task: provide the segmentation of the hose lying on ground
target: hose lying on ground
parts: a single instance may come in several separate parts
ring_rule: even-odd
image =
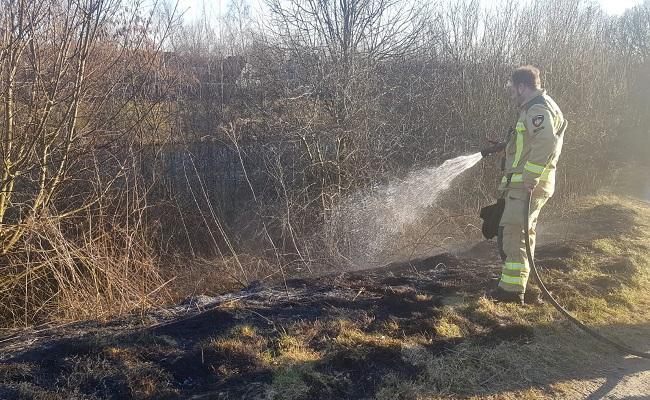
[[[528,232],[530,231],[530,221],[529,217],[530,213],[531,194],[528,193],[526,205],[524,208],[525,215],[524,216],[526,222],[525,243],[527,256],[531,269],[538,284],[546,299],[548,299],[556,309],[579,328],[593,337],[627,354],[633,355],[638,357],[650,359],[650,354],[635,350],[629,347],[606,337],[587,326],[572,315],[554,299],[545,286],[535,265],[530,246],[530,240]]]

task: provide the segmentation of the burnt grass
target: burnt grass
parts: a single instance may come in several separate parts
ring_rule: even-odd
[[[445,304],[451,299],[475,299],[482,296],[499,271],[498,263],[478,265],[475,260],[443,254],[414,262],[394,264],[384,268],[309,279],[295,279],[274,287],[256,284],[242,291],[240,300],[214,303],[201,310],[195,308],[173,318],[158,314],[145,318],[134,316],[107,324],[86,323],[29,335],[31,341],[19,338],[1,343],[3,350],[0,360],[0,399],[242,399],[251,398],[359,399],[372,397],[387,376],[412,379],[420,373],[420,367],[406,361],[401,354],[401,341],[415,337],[426,338],[425,350],[433,356],[445,354],[467,340],[490,346],[504,341],[525,342],[535,340],[532,330],[525,326],[503,326],[489,317],[466,309],[463,318],[467,335],[451,338],[438,334],[436,324],[443,317]],[[302,352],[319,355],[282,363],[284,338],[289,336],[303,344]],[[290,395],[280,392],[296,381],[302,390]]]

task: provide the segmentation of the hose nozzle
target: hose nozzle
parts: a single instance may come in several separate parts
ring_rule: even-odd
[[[489,147],[482,149],[480,153],[484,157],[486,157],[493,154],[501,151],[506,147],[506,143],[504,142],[500,142],[490,141],[491,145]]]

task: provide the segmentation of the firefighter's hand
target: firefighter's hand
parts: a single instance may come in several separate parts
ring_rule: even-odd
[[[493,154],[497,153],[503,150],[506,146],[505,142],[496,141],[489,139],[486,140],[490,143],[490,146],[482,150],[481,149],[481,153],[484,157]]]
[[[505,142],[498,140],[487,139],[487,141],[491,146],[492,147],[499,151],[505,148],[506,144]]]

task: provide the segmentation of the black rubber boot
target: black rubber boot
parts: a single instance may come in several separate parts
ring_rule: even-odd
[[[515,303],[521,305],[525,305],[524,298],[524,293],[518,293],[510,292],[506,291],[499,287],[499,288],[489,292],[487,295],[488,298],[496,302],[509,303]]]
[[[539,305],[544,304],[544,300],[542,292],[538,288],[534,287],[529,287],[526,292],[525,295],[525,304]]]

